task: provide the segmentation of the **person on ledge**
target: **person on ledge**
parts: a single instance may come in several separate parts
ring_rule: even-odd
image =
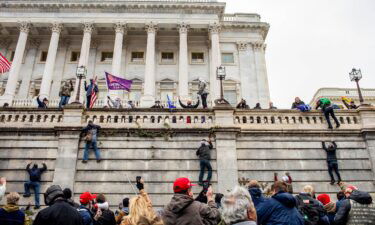
[[[256,106],[252,109],[262,109],[260,103],[256,103]]]
[[[39,95],[36,99],[37,100],[38,108],[48,108],[48,104],[49,102],[47,98],[44,98],[41,102],[40,97]]]
[[[97,137],[100,127],[100,126],[94,124],[93,121],[89,121],[87,126],[82,131],[85,135],[84,139],[86,143],[85,145],[84,154],[83,158],[82,163],[87,163],[87,162],[89,158],[89,149],[91,146],[94,150],[97,162],[99,163],[101,161],[100,152],[100,151],[97,146]]]
[[[322,142],[322,148],[326,151],[327,155],[327,160],[328,170],[331,180],[331,184],[332,186],[335,182],[335,179],[332,171],[336,171],[335,172],[338,178],[338,185],[341,181],[341,178],[338,167],[338,163],[336,154],[337,146],[337,145],[334,141],[328,145],[328,148],[325,143],[326,142]]]
[[[99,91],[97,84],[95,84],[93,79],[90,79],[90,83],[88,86],[85,80],[84,83],[86,94],[86,108],[89,109],[90,107],[90,106],[92,95],[95,93],[93,92],[98,93]]]
[[[336,124],[336,128],[339,128],[340,126],[340,124],[334,113],[334,110],[331,104],[331,101],[327,98],[322,98],[318,100],[317,104],[316,109],[318,109],[321,107],[325,117],[328,124],[328,129],[333,129],[330,119],[330,115],[334,120]]]
[[[278,108],[274,106],[273,102],[270,102],[269,105],[269,109],[276,109]]]
[[[206,87],[207,89],[207,85],[206,83],[203,79],[199,78],[198,81],[199,79],[198,87],[198,91],[197,93],[200,97],[201,95],[203,109],[206,109],[208,107],[207,104],[207,97],[209,93],[207,92]]]
[[[199,148],[197,149],[196,154],[199,157],[200,161],[200,168],[199,181],[199,185],[203,185],[203,179],[205,170],[207,167],[208,172],[207,181],[210,182],[212,175],[212,167],[210,163],[211,157],[211,151],[213,148],[213,146],[211,140],[206,141],[206,139],[203,139]]]
[[[60,109],[67,104],[68,104],[71,94],[71,93],[74,89],[73,85],[72,80],[69,80],[69,82],[67,81],[65,81],[63,85],[61,87],[59,94],[60,98],[61,98],[59,103],[59,107]]]
[[[38,164],[35,163],[32,168],[30,168],[31,164],[32,163],[29,163],[26,168],[27,171],[29,175],[29,181],[25,182],[24,186],[25,192],[23,196],[24,197],[26,198],[31,196],[30,189],[31,188],[35,189],[34,190],[35,200],[35,209],[39,209],[40,207],[40,189],[41,183],[40,185],[41,179],[41,174],[47,170],[47,167],[45,163],[43,163],[43,167],[42,168],[38,168]]]
[[[181,101],[179,98],[179,103],[182,108],[194,109],[198,108],[199,104],[200,104],[200,101],[198,97],[197,99],[197,103],[194,105],[192,105],[192,101],[190,100],[187,101],[187,105],[184,105]]]
[[[158,100],[156,101],[155,102],[155,106],[154,104],[151,108],[161,109],[165,108],[160,104],[162,103]]]
[[[292,105],[291,109],[298,109],[299,106],[305,105],[304,101],[302,101],[299,97],[295,97],[295,100]]]
[[[115,100],[113,100],[109,97],[111,96],[107,96],[108,100],[107,99],[107,103],[109,107],[109,108],[122,109],[123,107],[121,103],[121,99],[118,97],[115,98]]]
[[[249,104],[248,106],[245,99],[241,99],[241,101],[237,104],[236,108],[239,109],[249,109]]]

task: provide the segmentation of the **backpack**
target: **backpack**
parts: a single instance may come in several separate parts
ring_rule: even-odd
[[[314,203],[310,197],[298,195],[296,196],[297,202],[297,208],[300,213],[304,219],[305,225],[317,225],[319,224],[320,216],[320,210]]]
[[[327,106],[331,105],[331,101],[327,98],[322,98],[320,99],[322,106]]]

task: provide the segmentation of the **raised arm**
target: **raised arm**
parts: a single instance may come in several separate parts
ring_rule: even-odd
[[[322,142],[322,147],[326,152],[327,150],[325,143],[326,142]]]
[[[47,165],[44,163],[42,163],[43,166],[40,171],[43,172],[47,170]]]
[[[180,99],[179,98],[179,103],[182,108],[187,108],[187,106],[182,103]]]
[[[315,109],[317,110],[321,105],[321,102],[319,100]]]
[[[30,169],[30,167],[31,163],[29,163],[28,165],[27,163],[26,170],[29,171]]]
[[[335,149],[337,149],[337,145],[335,141],[332,142],[332,143]]]

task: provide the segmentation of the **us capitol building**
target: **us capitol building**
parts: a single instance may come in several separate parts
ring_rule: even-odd
[[[220,94],[219,82],[216,77],[216,68],[221,65],[226,67],[227,75],[224,84],[224,95],[233,106],[243,97],[252,108],[258,101],[264,108],[268,107],[270,97],[265,58],[265,41],[269,28],[269,24],[262,22],[259,15],[247,13],[225,14],[225,3],[214,0],[86,0],[69,0],[65,1],[53,0],[13,0],[0,2],[0,51],[12,64],[11,70],[0,77],[0,104],[6,102],[14,106],[34,106],[36,96],[47,97],[50,101],[50,107],[58,104],[60,85],[67,80],[73,80],[77,91],[78,84],[76,76],[77,66],[85,66],[87,70],[86,80],[97,77],[100,91],[99,99],[104,100],[108,94],[105,78],[105,72],[133,81],[132,92],[113,92],[109,95],[116,95],[125,100],[133,100],[143,107],[149,107],[156,100],[167,101],[167,95],[173,99],[195,99],[199,77],[208,83],[210,93],[209,98],[211,104]]]

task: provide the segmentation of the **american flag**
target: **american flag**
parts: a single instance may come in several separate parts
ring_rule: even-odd
[[[1,74],[5,73],[9,71],[11,67],[11,63],[0,53],[0,73],[3,73]]]
[[[90,103],[90,108],[94,108],[93,107],[97,99],[97,92],[96,94],[95,89],[97,77],[96,76],[93,82],[92,90],[91,94],[92,92]]]

